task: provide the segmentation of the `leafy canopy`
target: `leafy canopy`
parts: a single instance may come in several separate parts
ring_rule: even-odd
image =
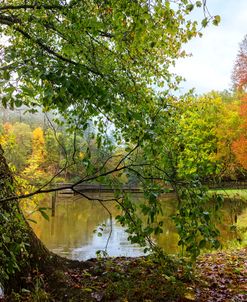
[[[113,123],[116,129],[120,129],[124,138],[142,147],[143,154],[135,159],[140,167],[144,161],[149,163],[147,172],[144,168],[136,172],[132,163],[132,171],[142,178],[142,171],[148,205],[142,207],[142,211],[148,216],[147,220],[151,225],[143,229],[140,219],[136,217],[134,205],[126,198],[120,206],[126,214],[119,218],[123,224],[128,223],[130,234],[136,233],[138,237],[131,237],[142,244],[146,243],[145,239],[153,232],[158,234],[161,230],[154,216],[160,213],[160,205],[153,191],[157,185],[152,181],[156,178],[162,182],[178,181],[176,160],[179,159],[176,152],[172,153],[176,148],[172,134],[176,134],[177,129],[184,128],[184,134],[189,135],[190,130],[196,131],[193,127],[189,130],[186,124],[179,124],[177,118],[171,118],[179,112],[178,107],[172,96],[172,92],[177,89],[180,78],[172,74],[170,68],[179,57],[185,56],[182,45],[199,34],[197,23],[190,20],[189,16],[192,10],[203,5],[206,14],[205,1],[195,1],[193,5],[189,0],[155,0],[151,1],[141,0],[130,1],[124,0],[93,0],[85,1],[81,0],[61,1],[56,0],[42,1],[14,1],[6,1],[0,5],[0,28],[2,37],[8,37],[8,42],[1,46],[2,63],[0,69],[1,75],[0,90],[3,105],[19,106],[24,104],[30,107],[41,106],[47,111],[53,109],[58,110],[72,126],[80,124],[81,129],[85,130],[90,119],[98,123],[99,135],[105,136],[106,121]],[[178,211],[177,226],[182,225],[180,235],[185,238],[181,245],[195,245],[196,249],[192,251],[193,257],[197,256],[200,245],[198,236],[210,235],[214,238],[217,234],[212,228],[207,214],[201,214],[207,197],[200,183],[190,173],[184,173],[184,180],[179,179],[181,184],[188,183],[194,187],[198,184],[199,188],[194,190],[193,204],[185,191],[178,192],[182,203],[187,198],[188,211],[184,212],[182,205]],[[219,22],[219,17],[206,16],[201,24],[204,28],[211,19],[216,26]],[[122,169],[121,165],[138,147],[134,147],[119,163],[116,168]],[[198,235],[195,230],[206,221],[210,225]],[[155,171],[150,170],[151,162]],[[203,206],[198,210],[199,202]],[[188,219],[191,223],[186,225]]]
[[[144,0],[132,1],[97,1],[61,1],[55,0],[43,1],[24,1],[11,0],[0,3],[0,29],[2,37],[8,37],[7,42],[2,39],[1,51],[2,61],[0,70],[1,74],[1,87],[2,101],[4,105],[19,106],[23,104],[33,107],[40,104],[46,110],[57,109],[66,116],[73,124],[76,118],[83,124],[91,117],[102,115],[114,122],[116,126],[128,130],[138,126],[144,127],[144,123],[151,120],[142,118],[146,114],[154,116],[161,104],[156,102],[157,87],[163,88],[163,95],[172,89],[176,89],[180,79],[172,74],[169,69],[176,59],[185,55],[181,50],[182,44],[198,34],[196,27],[197,23],[189,20],[188,16],[193,8],[190,1],[185,0],[175,1],[148,1]],[[196,1],[195,6],[202,6],[201,1]]]

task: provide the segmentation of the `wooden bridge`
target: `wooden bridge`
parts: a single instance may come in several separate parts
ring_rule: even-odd
[[[84,192],[99,193],[110,193],[116,191],[121,191],[131,193],[143,193],[143,189],[137,186],[133,185],[123,185],[119,187],[114,188],[109,185],[103,184],[93,184],[83,183],[79,184],[74,187],[75,191],[71,190],[73,189],[68,188],[73,186],[73,183],[58,183],[56,188],[60,188],[62,189],[58,191],[59,196],[61,194],[76,194],[75,190],[76,191],[84,193]],[[204,185],[206,185],[211,189],[247,189],[247,181],[243,180],[245,181],[224,181],[220,183],[207,183]],[[167,190],[169,187],[172,192],[172,188],[167,186]]]
[[[93,184],[83,183],[77,185],[74,187],[77,192],[82,193],[86,192],[93,193],[112,193],[117,190],[130,193],[143,193],[143,189],[139,187],[131,185],[123,185],[118,188],[114,188],[109,185],[101,184]],[[209,183],[205,184],[212,190],[223,189],[247,189],[247,181],[227,181],[216,184],[217,183]],[[75,194],[77,193],[70,188],[75,184],[71,183],[59,183],[56,185],[58,189],[62,189],[57,191],[52,195],[52,216],[56,215],[55,214],[55,208],[56,200],[59,195],[71,194]],[[169,186],[167,189],[170,189],[170,193],[166,194],[174,194]]]
[[[209,183],[211,182],[206,183],[209,189],[247,189],[247,181],[245,180],[241,180],[243,181],[235,180],[237,181],[231,180],[233,181],[223,181],[219,183]]]
[[[75,191],[67,187],[72,187],[73,183],[58,183],[56,188],[60,188],[62,189],[57,193],[60,194],[76,194],[76,191],[84,193],[85,192],[108,193],[113,192],[118,190],[121,191],[132,193],[143,193],[142,189],[136,186],[130,185],[122,185],[122,186],[118,188],[114,188],[109,185],[101,184],[91,184],[85,183],[79,184],[74,187]],[[62,188],[66,187],[63,190]]]

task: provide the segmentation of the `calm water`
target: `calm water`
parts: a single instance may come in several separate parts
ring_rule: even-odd
[[[32,219],[36,220],[36,224],[30,222],[35,232],[50,250],[60,255],[73,259],[84,260],[95,257],[97,250],[104,250],[108,241],[107,251],[109,256],[138,256],[143,255],[143,250],[137,245],[131,245],[127,239],[128,235],[120,225],[113,219],[111,229],[111,221],[108,213],[98,201],[89,201],[83,198],[69,195],[70,196],[61,197],[57,199],[55,211],[55,217],[50,217],[49,221],[45,220],[38,212],[31,215]],[[164,233],[153,239],[168,253],[175,253],[179,251],[177,245],[178,239],[174,224],[169,217],[175,212],[176,202],[171,197],[162,199],[163,209]],[[240,205],[233,205],[227,201],[220,214],[220,221],[219,226],[223,242],[234,239],[237,235],[230,230],[230,226],[234,221],[236,212],[238,215],[238,221],[245,220],[247,216],[247,209]],[[119,213],[112,202],[104,203],[111,212],[114,217]],[[43,200],[40,206],[51,207],[51,200]],[[137,193],[134,197],[137,203],[141,201],[141,195]],[[101,194],[101,198],[110,198],[109,194]],[[102,237],[97,235],[98,231],[101,231]],[[51,216],[51,210],[46,211]],[[93,195],[95,198],[99,195]],[[109,236],[112,228],[111,236]]]

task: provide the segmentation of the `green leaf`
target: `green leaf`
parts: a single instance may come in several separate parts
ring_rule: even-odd
[[[204,18],[201,22],[202,26],[205,27],[207,26],[209,21],[208,18]]]
[[[214,18],[212,22],[215,26],[218,26],[221,21],[221,17],[219,15],[215,15],[217,16],[214,16]]]
[[[44,211],[48,209],[46,208],[38,208],[38,210],[42,216],[42,217],[48,221],[49,221],[49,215]]]
[[[189,4],[186,6],[186,11],[187,9],[190,13],[194,8],[194,5],[193,4]]]
[[[16,98],[14,102],[15,103],[15,107],[17,107],[17,108],[22,106],[23,103],[21,99],[20,98]]]
[[[33,223],[37,224],[37,221],[30,218],[27,218],[27,220]]]
[[[199,248],[202,249],[206,246],[206,242],[207,243],[205,239],[204,239],[202,240],[201,240],[199,244]]]
[[[3,74],[3,78],[6,80],[9,80],[10,78],[10,73],[8,71],[4,70]]]
[[[10,238],[7,236],[2,235],[4,236],[2,236],[4,243],[10,243]]]
[[[89,293],[93,291],[93,289],[88,287],[83,287],[83,291],[88,292],[89,292]]]
[[[7,105],[8,101],[7,97],[2,97],[2,104],[5,109],[7,108]]]

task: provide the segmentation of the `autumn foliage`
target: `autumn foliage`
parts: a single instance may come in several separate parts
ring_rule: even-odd
[[[246,169],[247,169],[247,138],[245,136],[241,136],[238,140],[233,143],[232,148],[238,162]]]
[[[232,150],[235,156],[238,163],[245,169],[247,169],[247,96],[246,92],[247,84],[247,34],[241,43],[238,55],[234,66],[233,75],[233,82],[235,87],[241,96],[241,103],[239,109],[239,115],[242,119],[241,124],[241,133],[238,139],[235,140],[232,145]]]
[[[239,51],[234,67],[233,74],[233,81],[234,85],[238,90],[242,90],[246,88],[247,82],[247,34],[241,43]]]
[[[236,157],[236,159],[241,166],[245,169],[247,169],[247,95],[245,95],[242,100],[239,110],[239,114],[242,119],[241,128],[241,134],[239,138],[233,142],[232,147],[233,152]]]

